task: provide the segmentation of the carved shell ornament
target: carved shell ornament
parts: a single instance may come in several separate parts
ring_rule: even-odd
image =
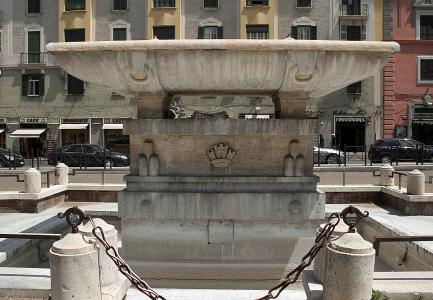
[[[226,168],[230,166],[235,155],[236,154],[234,150],[229,147],[228,145],[222,143],[214,145],[211,149],[207,150],[207,155],[210,162],[214,167],[219,168]]]

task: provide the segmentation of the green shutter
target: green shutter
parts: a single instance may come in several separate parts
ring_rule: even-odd
[[[125,28],[113,28],[113,41],[122,41],[127,40],[127,29]]]
[[[204,27],[200,26],[198,28],[198,39],[204,39]]]
[[[27,96],[28,94],[28,83],[29,75],[27,74],[23,74],[22,77],[22,96]]]
[[[39,88],[38,95],[40,96],[44,96],[45,87],[44,84],[44,74],[41,74],[39,77]]]
[[[224,38],[223,35],[223,26],[219,26],[221,27],[218,27],[218,32],[217,37],[218,39],[222,39]]]
[[[310,29],[310,36],[311,40],[317,40],[317,27],[315,26],[311,26]]]
[[[292,26],[291,29],[291,37],[295,39],[297,39],[297,26]]]

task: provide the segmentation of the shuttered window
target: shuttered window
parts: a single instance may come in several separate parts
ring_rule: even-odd
[[[269,37],[269,25],[247,25],[246,28],[247,39],[268,39]]]
[[[22,96],[32,97],[39,96],[43,96],[44,94],[44,75],[42,74],[23,74],[22,77]]]
[[[198,38],[201,39],[223,39],[223,27],[221,26],[204,26],[198,28]]]
[[[41,5],[40,0],[28,0],[27,2],[28,14],[39,14],[41,11]]]
[[[315,26],[310,26],[301,25],[297,26],[292,26],[291,33],[291,37],[295,39],[304,40],[317,40],[317,27]]]
[[[123,11],[128,9],[128,4],[127,0],[113,0],[113,10],[119,11]]]
[[[65,0],[65,11],[83,10],[87,9],[86,8],[86,0]]]
[[[27,47],[28,59],[28,63],[40,63],[41,61],[41,45],[40,41],[41,37],[41,32],[39,31],[29,31],[27,34]]]
[[[113,28],[113,41],[122,41],[127,40],[127,29],[125,28]]]

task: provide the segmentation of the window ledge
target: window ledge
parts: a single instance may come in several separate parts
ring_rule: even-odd
[[[246,5],[245,8],[270,8],[270,6],[268,5]]]
[[[204,10],[207,10],[214,11],[219,9],[219,7],[203,7]]]
[[[85,13],[88,11],[86,10],[65,10],[64,13]]]
[[[112,9],[111,12],[114,13],[120,14],[121,13],[125,13],[129,12],[129,9],[123,10],[118,10]]]
[[[421,81],[417,81],[417,84],[422,85],[433,85],[433,80],[423,80]]]
[[[299,7],[297,6],[294,8],[304,10],[308,10],[314,8],[312,6],[308,7]]]
[[[33,98],[37,97],[41,97],[41,95],[27,95],[25,96]]]
[[[26,15],[29,17],[37,17],[42,15],[41,11],[40,13],[28,13],[27,11]]]
[[[162,10],[166,9],[164,10],[171,9],[177,9],[177,7],[152,7],[152,9],[158,10],[162,9]]]
[[[84,94],[64,94],[67,96],[80,96],[78,97],[83,96],[84,96]]]

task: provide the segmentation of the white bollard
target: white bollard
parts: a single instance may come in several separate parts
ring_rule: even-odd
[[[390,164],[384,164],[380,169],[380,185],[383,186],[394,186],[394,179],[393,175],[394,169]]]
[[[51,285],[51,295],[52,299],[61,300],[90,300],[101,299],[101,295],[98,260],[98,254],[94,244],[90,244],[85,242],[82,235],[78,234],[68,234],[61,240],[54,243],[50,251]]]
[[[114,284],[117,284],[119,279],[118,270],[117,266],[114,263],[108,256],[105,251],[104,247],[98,240],[97,242],[100,247],[100,255],[99,262],[100,260],[101,282],[101,286],[104,287]],[[115,248],[116,252],[118,252],[118,240],[117,231],[113,225],[107,223],[103,220],[99,218],[95,218],[93,221],[95,225],[101,227],[104,233],[107,242]],[[91,222],[87,222],[87,224],[79,227],[79,232],[83,234],[87,238],[95,238],[92,232],[93,228]]]
[[[40,193],[41,191],[41,173],[37,170],[34,168],[30,168],[24,172],[24,175],[25,193]]]
[[[56,181],[56,185],[68,185],[69,181],[68,175],[69,171],[69,170],[68,166],[62,163],[60,163],[55,167]]]
[[[421,172],[416,169],[408,173],[407,178],[407,194],[410,195],[424,195],[425,191],[425,175]]]
[[[349,299],[364,300],[370,300],[372,295],[373,279],[375,256],[375,251],[371,243],[365,240],[357,233],[346,233],[339,238],[330,242],[327,247],[328,252],[326,265],[327,269],[325,281],[323,285],[323,300],[345,300]]]
[[[326,246],[317,253],[317,254],[314,260],[314,269],[313,273],[314,277],[319,283],[323,283],[324,279],[326,278],[326,274],[327,266],[326,267],[327,255],[328,255]],[[341,236],[349,231],[349,227],[341,220],[335,228],[330,238],[332,240]],[[320,234],[327,223],[321,224],[317,230],[316,237]]]

